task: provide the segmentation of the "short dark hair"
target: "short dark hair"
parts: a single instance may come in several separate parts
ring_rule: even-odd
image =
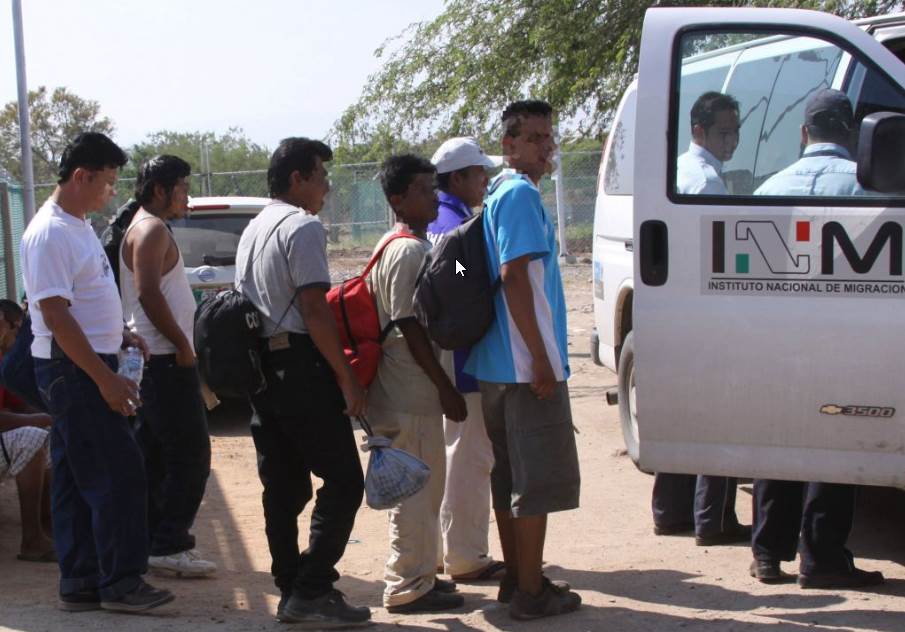
[[[0,299],[0,316],[8,323],[12,325],[17,321],[21,322],[24,317],[24,310],[19,304],[12,300],[8,299]]]
[[[125,152],[108,137],[101,132],[83,132],[76,136],[65,148],[61,157],[58,172],[58,184],[62,184],[68,181],[74,171],[79,168],[95,171],[110,168],[120,168],[128,162],[128,157]]]
[[[290,185],[290,175],[297,170],[305,179],[310,176],[316,166],[316,158],[320,158],[323,163],[333,160],[333,152],[326,144],[320,141],[302,137],[291,137],[282,140],[272,155],[267,173],[267,179],[270,195],[274,197],[286,192]]]
[[[739,113],[739,104],[737,100],[729,95],[714,91],[708,91],[698,97],[691,109],[690,116],[690,123],[692,128],[696,125],[702,126],[706,132],[715,122],[717,113],[724,111],[729,110]]]
[[[171,155],[158,155],[144,162],[139,169],[135,184],[134,199],[141,205],[145,205],[153,200],[155,184],[163,187],[168,203],[171,197],[173,189],[179,179],[188,177],[191,173],[191,167],[189,163],[179,157]]]
[[[388,157],[382,164],[380,172],[380,180],[385,196],[389,200],[390,196],[404,194],[417,175],[425,173],[432,174],[436,173],[436,168],[429,160],[414,154],[401,154]]]
[[[540,100],[521,100],[510,103],[504,110],[501,116],[504,136],[515,137],[519,135],[521,127],[521,119],[527,116],[536,116],[548,118],[552,117],[553,111],[552,107],[548,102]]]

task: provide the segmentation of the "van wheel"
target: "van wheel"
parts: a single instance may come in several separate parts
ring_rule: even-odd
[[[624,341],[621,352],[618,369],[618,394],[620,418],[624,441],[628,455],[637,467],[639,459],[639,431],[637,417],[634,357],[633,332],[629,332]]]

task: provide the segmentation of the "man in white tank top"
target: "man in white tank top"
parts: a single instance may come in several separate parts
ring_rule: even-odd
[[[120,287],[127,326],[146,340],[151,353],[141,385],[142,406],[138,412],[137,437],[144,454],[148,479],[150,552],[149,567],[154,571],[186,577],[208,576],[216,571],[216,564],[202,558],[195,548],[195,537],[189,533],[202,500],[210,468],[210,442],[193,345],[195,300],[184,270],[183,258],[166,221],[184,217],[187,212],[189,164],[176,156],[162,155],[153,158],[141,165],[136,183],[135,198],[140,205],[123,238],[120,248]]]

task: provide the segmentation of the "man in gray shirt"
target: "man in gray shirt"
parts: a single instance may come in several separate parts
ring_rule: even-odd
[[[298,137],[283,140],[273,154],[268,172],[268,183],[273,201],[247,226],[239,242],[236,261],[236,287],[259,309],[263,319],[262,368],[267,382],[263,392],[250,396],[253,413],[251,428],[258,457],[259,474],[264,486],[263,505],[274,580],[282,595],[277,611],[277,620],[293,623],[316,623],[321,627],[367,625],[371,615],[368,607],[351,607],[332,585],[339,577],[335,567],[345,550],[363,494],[363,477],[349,418],[364,413],[365,394],[344,355],[332,312],[325,299],[331,282],[326,257],[326,233],[317,215],[330,188],[324,163],[332,159],[331,149],[321,142]],[[298,552],[298,517],[312,496],[311,473],[323,480],[312,514],[308,549]]]

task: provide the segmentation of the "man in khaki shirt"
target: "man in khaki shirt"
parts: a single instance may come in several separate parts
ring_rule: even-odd
[[[454,583],[436,579],[436,562],[438,558],[438,521],[445,480],[445,447],[443,431],[443,416],[456,421],[464,420],[467,413],[465,403],[439,362],[425,331],[415,318],[412,304],[418,271],[430,246],[426,238],[427,225],[437,217],[435,167],[428,161],[411,154],[390,157],[381,168],[381,184],[400,223],[376,245],[378,250],[393,233],[408,232],[418,237],[397,239],[388,245],[369,276],[369,284],[375,297],[382,328],[391,322],[395,325],[385,340],[377,375],[368,392],[369,419],[375,433],[393,439],[393,445],[422,459],[431,469],[430,481],[426,487],[390,511],[390,554],[386,567],[383,601],[389,612],[398,614],[449,610],[465,604]]]

